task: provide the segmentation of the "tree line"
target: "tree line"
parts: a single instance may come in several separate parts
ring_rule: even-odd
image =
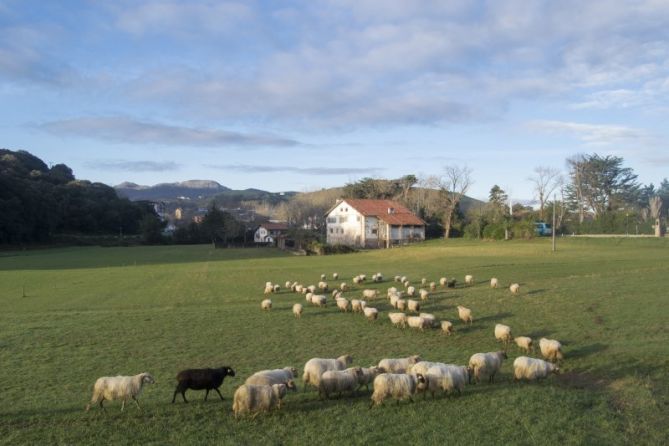
[[[142,236],[148,240],[159,234],[162,226],[150,203],[144,202],[134,202],[119,198],[113,188],[104,184],[76,179],[71,169],[66,164],[57,164],[49,167],[42,160],[26,151],[13,151],[0,148],[0,244],[48,243],[61,234],[96,235],[116,234]]]

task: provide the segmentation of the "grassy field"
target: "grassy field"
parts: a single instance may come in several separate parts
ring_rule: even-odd
[[[668,309],[669,239],[559,240],[559,252],[551,254],[549,241],[483,243],[463,241],[435,241],[407,248],[325,257],[296,257],[265,249],[212,250],[207,246],[115,248],[80,248],[0,253],[0,378],[3,402],[0,408],[0,442],[8,444],[212,443],[221,444],[370,444],[390,439],[392,444],[476,443],[493,440],[496,444],[667,444],[669,407],[669,313]],[[498,321],[512,326],[515,335],[545,336],[562,340],[566,357],[562,373],[537,384],[515,384],[512,379],[512,361],[521,354],[513,346],[498,383],[468,386],[461,397],[417,398],[415,403],[389,404],[369,410],[369,393],[320,402],[314,390],[289,394],[281,411],[236,422],[231,413],[232,392],[254,370],[292,365],[300,369],[308,358],[352,354],[356,365],[369,366],[382,358],[419,354],[428,360],[465,364],[472,353],[499,350],[492,331]],[[293,319],[291,305],[305,298],[285,291],[273,296],[274,308],[269,315],[260,311],[264,281],[318,283],[320,274],[337,272],[348,281],[357,273],[383,272],[387,280],[377,286],[384,296],[394,274],[408,275],[410,279],[475,276],[476,285],[437,292],[424,309],[455,322],[457,333],[447,338],[436,330],[424,333],[393,328],[385,316],[390,308],[385,299],[379,299],[380,320],[372,324],[359,315],[339,313],[333,304],[323,310],[307,306],[302,320]],[[107,403],[107,412],[83,410],[97,376],[151,372],[158,381],[141,395],[142,411],[131,405],[121,414],[119,402]],[[224,403],[214,394],[204,403],[202,392],[189,391],[191,404],[170,404],[177,372],[183,368],[232,365],[238,376],[223,383]],[[473,308],[475,323],[468,328],[456,321],[458,303]],[[513,297],[506,287],[512,281],[521,283],[521,293]],[[505,287],[493,291],[486,283],[495,275]],[[347,295],[359,296],[359,287]]]

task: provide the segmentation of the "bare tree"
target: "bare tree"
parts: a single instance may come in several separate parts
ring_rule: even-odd
[[[656,195],[650,198],[649,201],[650,213],[655,222],[654,228],[656,237],[662,237],[664,234],[664,229],[662,225],[661,217],[663,204],[661,197]]]
[[[550,167],[539,166],[534,168],[534,175],[529,177],[528,180],[533,183],[536,196],[538,198],[540,205],[540,219],[544,220],[544,210],[546,201],[562,182],[562,176],[560,170]]]
[[[444,200],[444,214],[443,218],[444,232],[444,238],[449,238],[450,231],[455,210],[462,197],[466,193],[473,182],[471,176],[472,170],[466,166],[462,167],[458,166],[446,166],[444,169],[444,175],[441,181],[440,189]]]

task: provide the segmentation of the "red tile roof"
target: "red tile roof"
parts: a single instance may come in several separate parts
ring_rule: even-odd
[[[408,209],[396,201],[388,200],[362,199],[344,199],[345,202],[365,216],[374,216],[391,225],[416,225],[421,226],[426,224],[423,220],[418,217]],[[391,208],[392,212],[388,213]]]

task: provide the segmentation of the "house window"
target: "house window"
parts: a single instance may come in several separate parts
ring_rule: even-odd
[[[339,223],[343,223],[347,222],[348,218],[348,216],[340,216],[339,219]]]
[[[375,235],[378,233],[378,230],[376,229],[372,229],[371,232],[374,236]]]
[[[332,234],[334,233],[334,229],[332,228],[329,229],[331,235]]]
[[[336,217],[327,217],[327,223],[336,223],[337,220]]]
[[[361,221],[361,217],[359,216],[357,216],[356,219],[358,222]]]

